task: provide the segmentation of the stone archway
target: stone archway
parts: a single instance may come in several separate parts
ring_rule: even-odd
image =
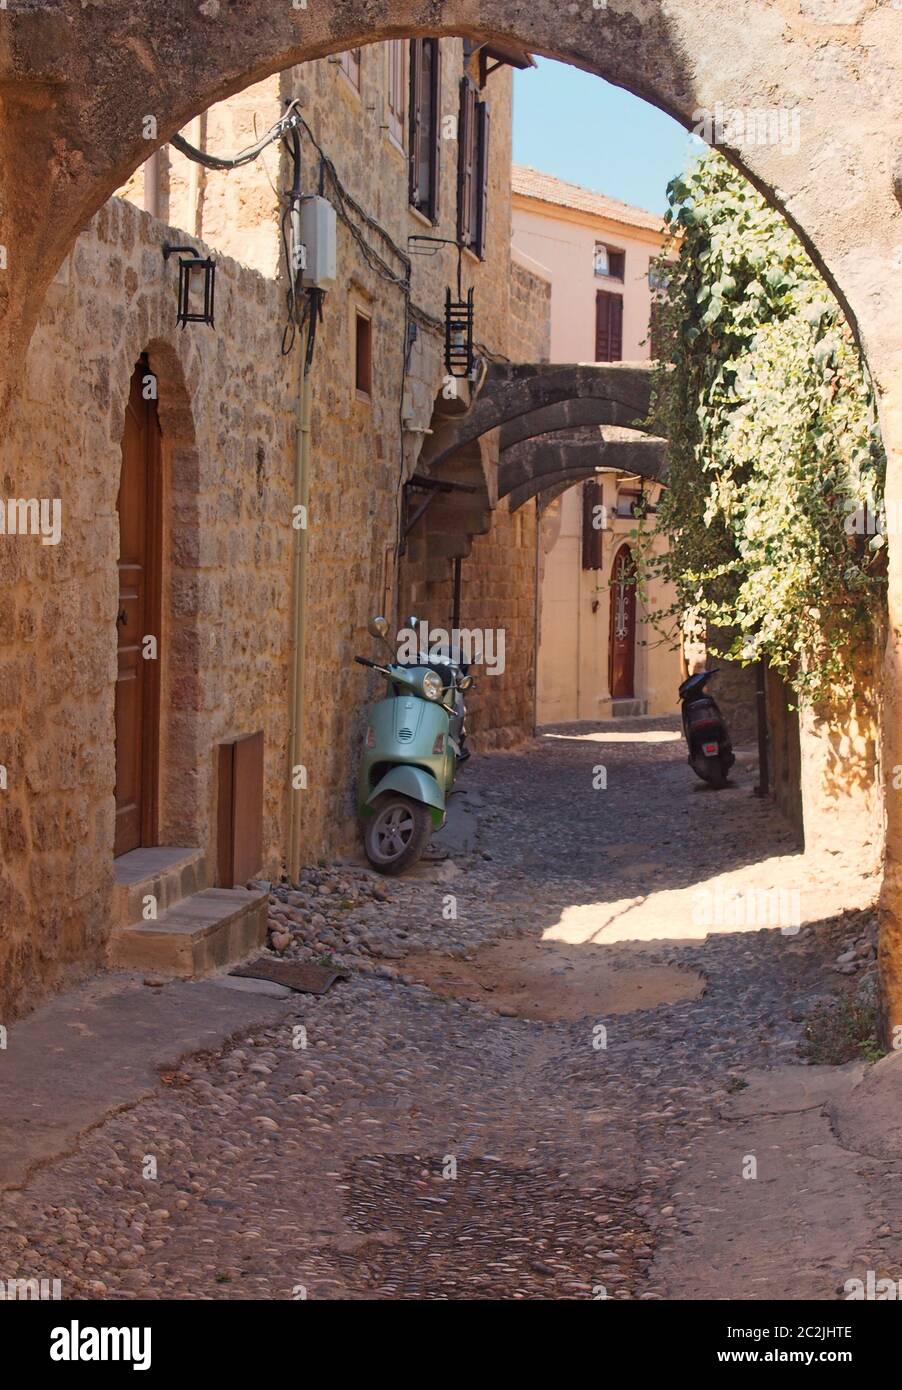
[[[324,0],[310,8],[251,0],[241,6],[173,0],[163,8],[151,0],[112,0],[100,7],[67,0],[15,8],[5,15],[0,177],[11,266],[3,303],[11,345],[30,328],[45,286],[81,225],[154,149],[210,104],[277,70],[359,44],[412,33],[460,34],[512,43],[580,66],[636,93],[691,127],[722,108],[803,112],[794,154],[777,142],[760,141],[756,121],[734,130],[726,152],[788,218],[861,329],[870,354],[877,332],[902,354],[902,333],[893,307],[874,292],[890,282],[898,244],[898,191],[892,185],[898,125],[894,99],[901,61],[896,14],[875,0],[860,0],[850,8],[827,1],[810,13],[788,15],[773,8],[713,13],[710,0],[686,0],[677,10],[660,0],[614,0],[602,9],[586,6],[562,8],[552,0],[536,0],[526,19],[510,0],[396,0],[375,18],[365,0]]]
[[[902,65],[897,11],[878,0],[824,0],[800,13],[776,6],[729,10],[708,0],[612,0],[602,9],[536,0],[526,14],[509,0],[395,0],[375,17],[366,0],[322,0],[310,8],[254,0],[239,5],[191,0],[114,0],[86,7],[77,0],[36,0],[3,13],[4,43],[0,69],[0,206],[3,210],[2,272],[0,278],[0,413],[8,411],[25,350],[47,287],[80,228],[137,166],[193,116],[249,83],[287,66],[378,39],[415,33],[458,34],[516,44],[572,63],[633,91],[690,127],[724,109],[798,114],[796,148],[759,136],[760,123],[752,118],[721,147],[798,232],[859,333],[877,387],[883,433],[890,458],[888,493],[894,505],[902,484],[902,287],[899,280],[902,186],[897,101]],[[902,805],[888,797],[887,907],[881,959],[896,1021],[902,1022]],[[887,738],[882,761],[888,769],[902,762],[902,723],[897,688],[902,665],[902,636],[891,636],[887,652]],[[902,634],[902,543],[889,538],[889,631]]]
[[[501,429],[500,448],[509,449],[516,440],[574,425],[581,414],[594,422],[641,429],[649,414],[654,363],[578,364],[519,363],[515,365],[492,365],[476,398],[467,411],[450,419],[422,458],[432,473],[440,472],[463,446],[495,429]]]
[[[638,436],[634,439],[590,440],[566,437],[561,439],[545,436],[519,444],[504,451],[501,456],[498,485],[499,498],[523,494],[518,504],[555,483],[564,476],[589,477],[599,468],[637,474],[647,478],[660,479],[666,467],[666,441],[656,438]]]

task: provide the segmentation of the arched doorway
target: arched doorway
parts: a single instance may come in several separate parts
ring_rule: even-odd
[[[616,553],[612,567],[609,634],[609,681],[611,700],[632,699],[635,693],[636,592],[634,567],[630,546],[624,543]]]
[[[160,690],[158,650],[161,612],[162,530],[162,440],[155,395],[147,385],[154,382],[146,356],[141,356],[132,375],[122,440],[122,466],[117,505],[120,538],[118,563],[119,599],[116,618],[118,666],[115,693],[115,818],[114,857],[157,842],[158,821]]]

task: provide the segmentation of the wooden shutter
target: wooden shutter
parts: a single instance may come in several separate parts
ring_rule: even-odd
[[[622,361],[623,325],[623,296],[615,294],[611,296],[612,301],[611,314],[611,361]]]
[[[590,480],[583,484],[582,553],[582,569],[587,570],[601,570],[603,566],[603,512],[596,513],[596,507],[601,507],[603,503],[603,489],[599,482]]]
[[[488,205],[490,112],[488,106],[484,101],[477,106],[477,165],[479,176],[476,234],[476,251],[482,261],[486,258]]]
[[[409,149],[408,153],[409,171],[409,201],[412,205],[417,206],[418,182],[419,136],[422,113],[420,96],[422,83],[422,40],[410,40],[409,53],[410,80],[409,93]]]
[[[475,175],[474,161],[475,137],[476,92],[468,78],[464,77],[460,84],[460,102],[458,128],[458,239],[461,245],[469,247],[472,243],[474,183]]]
[[[428,215],[433,222],[438,222],[439,202],[441,132],[441,46],[438,38],[424,40],[432,45],[431,83],[430,84],[430,117],[432,124],[432,160],[430,170],[430,182]]]
[[[622,361],[623,296],[606,291],[596,291],[596,326],[595,361]]]

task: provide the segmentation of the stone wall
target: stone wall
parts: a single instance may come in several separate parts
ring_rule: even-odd
[[[552,286],[549,276],[536,264],[530,269],[523,254],[512,248],[509,306],[510,342],[515,349],[507,354],[515,360],[546,362],[550,360]]]
[[[98,966],[111,925],[115,757],[114,707],[118,539],[117,504],[125,407],[134,364],[145,349],[157,378],[163,445],[163,591],[160,840],[205,848],[209,876],[215,859],[215,745],[262,726],[266,735],[264,838],[267,868],[279,869],[284,806],[291,482],[294,383],[292,364],[279,356],[281,298],[277,285],[223,257],[217,271],[218,330],[175,327],[175,265],[163,261],[160,246],[173,232],[124,202],[112,199],[82,234],[52,285],[29,352],[24,389],[17,400],[7,443],[16,462],[2,479],[4,494],[60,498],[63,530],[59,546],[43,546],[37,536],[5,537],[0,552],[5,601],[0,622],[0,762],[7,768],[7,789],[0,792],[0,993],[5,1019],[72,971]]]
[[[770,791],[779,808],[803,838],[806,854],[840,856],[866,876],[880,867],[884,830],[884,785],[879,754],[881,716],[879,640],[856,652],[855,698],[832,705],[801,704],[792,688],[773,671],[767,671],[767,706]]]

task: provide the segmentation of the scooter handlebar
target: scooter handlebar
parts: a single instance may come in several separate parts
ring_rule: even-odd
[[[378,664],[371,660],[361,656],[355,656],[355,662],[369,668],[378,669],[377,665]]]

